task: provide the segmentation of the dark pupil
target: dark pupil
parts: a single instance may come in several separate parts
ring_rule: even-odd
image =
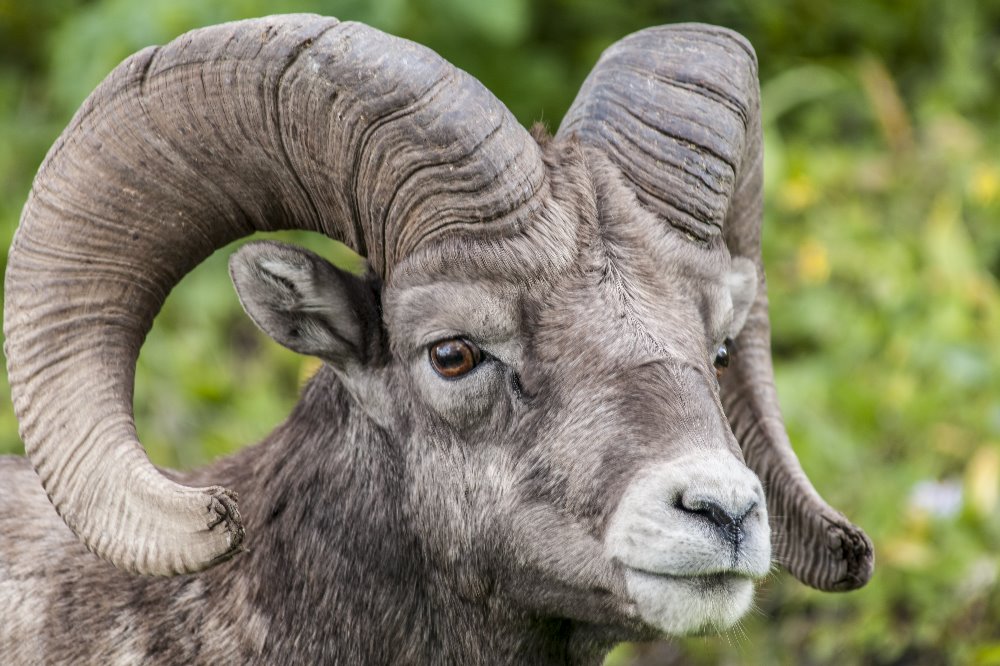
[[[717,355],[714,362],[716,367],[721,367],[723,368],[728,367],[730,358],[727,344],[725,343],[717,350]]]
[[[472,360],[472,355],[467,345],[459,341],[447,341],[439,344],[435,346],[433,352],[436,363],[441,369],[454,371],[463,369],[470,365]]]

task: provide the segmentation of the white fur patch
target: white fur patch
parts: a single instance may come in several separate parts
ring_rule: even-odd
[[[654,466],[633,480],[625,492],[609,524],[605,539],[605,555],[625,567],[627,590],[644,621],[668,634],[680,634],[712,628],[721,629],[732,625],[750,607],[754,580],[767,574],[770,567],[770,535],[763,489],[757,477],[728,451],[714,452],[700,452]],[[708,517],[692,509],[710,502],[733,516],[742,516],[741,537],[734,545]]]
[[[724,630],[733,625],[750,607],[753,596],[753,582],[748,578],[736,576],[705,578],[691,578],[654,575],[635,570],[627,570],[625,574],[627,591],[644,621],[671,635],[680,635],[708,630]]]

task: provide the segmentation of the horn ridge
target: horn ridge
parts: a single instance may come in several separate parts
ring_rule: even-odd
[[[300,14],[228,23],[186,33],[166,45],[144,49],[120,64],[82,105],[39,169],[11,248],[5,284],[5,345],[12,398],[27,452],[58,512],[90,549],[116,566],[140,573],[166,575],[199,571],[239,553],[245,534],[234,492],[218,486],[191,488],[168,479],[151,464],[137,438],[131,405],[136,360],[143,340],[168,293],[183,276],[218,247],[255,231],[300,228],[321,232],[365,254],[383,278],[403,256],[387,252],[405,235],[420,239],[420,230],[437,225],[439,209],[467,222],[506,215],[516,220],[544,180],[537,147],[528,134],[483,86],[426,48],[356,23]],[[419,156],[438,155],[442,164],[423,177],[400,180]],[[458,197],[449,191],[472,175],[485,187]],[[507,163],[519,177],[509,180],[499,169]],[[479,142],[501,125],[495,140]],[[412,197],[416,182],[426,190]]]

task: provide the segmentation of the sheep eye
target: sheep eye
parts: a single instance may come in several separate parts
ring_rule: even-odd
[[[482,361],[482,353],[478,347],[467,340],[459,338],[455,338],[437,342],[430,346],[429,351],[430,362],[435,371],[442,377],[451,379],[463,376],[475,368]]]
[[[730,363],[730,359],[731,357],[729,348],[732,343],[731,339],[728,337],[718,349],[714,362],[717,377],[721,377]]]

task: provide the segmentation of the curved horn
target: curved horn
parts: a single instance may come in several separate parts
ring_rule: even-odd
[[[800,580],[822,590],[847,590],[862,586],[870,577],[873,564],[872,545],[866,535],[823,501],[806,477],[792,449],[781,418],[773,380],[767,298],[761,255],[760,233],[762,214],[762,154],[756,57],[744,38],[725,29],[700,25],[677,25],[646,30],[629,36],[609,48],[592,71],[562,123],[558,136],[575,135],[581,143],[598,149],[617,166],[641,205],[669,224],[700,240],[722,233],[732,255],[753,258],[761,283],[750,315],[736,342],[736,361],[722,384],[725,408],[749,466],[760,476],[768,491],[768,511],[777,523],[776,557]]]
[[[521,222],[545,175],[537,145],[484,86],[425,48],[360,25],[307,15],[294,15],[226,24],[187,33],[165,46],[141,51],[118,66],[87,100],[41,165],[12,246],[6,278],[5,334],[12,396],[26,450],[58,512],[91,550],[119,567],[150,575],[194,572],[234,555],[244,536],[234,494],[222,487],[190,488],[169,481],[152,466],[136,436],[131,405],[135,363],[141,343],[168,292],[189,270],[223,244],[256,231],[295,228],[319,231],[363,253],[382,276],[423,240],[452,223]]]

